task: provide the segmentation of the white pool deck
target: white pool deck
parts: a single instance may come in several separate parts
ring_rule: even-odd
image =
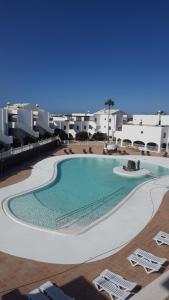
[[[38,261],[51,263],[64,264],[73,264],[98,260],[111,255],[117,252],[128,243],[142,230],[155,214],[160,205],[164,195],[169,189],[169,176],[166,176],[152,180],[140,185],[113,210],[111,215],[80,235],[68,235],[35,227],[24,223],[9,216],[9,212],[7,208],[7,200],[13,196],[26,192],[47,184],[57,176],[55,166],[59,161],[73,157],[103,157],[107,159],[129,159],[129,156],[106,156],[89,154],[81,155],[57,156],[45,159],[34,165],[31,176],[25,180],[10,186],[6,187],[0,189],[0,199],[3,209],[0,210],[0,251],[2,251],[17,256]],[[169,159],[160,157],[150,157],[130,156],[130,159],[134,159],[160,165],[169,168]]]

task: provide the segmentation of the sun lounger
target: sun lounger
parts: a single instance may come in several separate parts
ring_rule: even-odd
[[[161,236],[169,239],[169,233],[168,233],[161,231],[156,235],[160,235]]]
[[[169,245],[169,234],[165,232],[160,231],[160,232],[152,239],[156,241],[157,245],[161,245],[166,244],[164,245]]]
[[[86,154],[88,153],[85,148],[84,150],[83,148],[83,153]]]
[[[158,272],[161,268],[162,267],[161,264],[153,263],[150,261],[145,259],[145,258],[137,256],[138,255],[132,254],[128,257],[128,259],[129,261],[133,267],[138,266],[142,266],[147,274],[149,274],[153,272]]]
[[[137,285],[137,283],[128,281],[126,280],[121,276],[110,271],[110,270],[107,269],[103,271],[100,275],[101,276],[108,280],[109,280],[114,284],[120,288],[121,288],[127,291],[132,291]]]
[[[163,265],[167,260],[166,258],[163,258],[156,256],[149,252],[145,251],[141,249],[138,249],[134,251],[134,254],[140,257],[145,258],[145,259],[150,261],[150,262]]]
[[[30,300],[49,300],[48,297],[41,293],[39,289],[35,289],[32,291],[28,294],[27,293],[27,298]]]
[[[70,154],[74,154],[74,153],[71,148],[69,148],[69,152]]]
[[[89,153],[92,154],[93,154],[92,147],[89,147]]]
[[[127,299],[131,294],[128,292],[119,288],[109,280],[106,279],[101,276],[98,276],[97,278],[93,280],[93,282],[95,286],[98,291],[106,291],[108,293],[112,300],[114,299],[123,300]]]
[[[66,154],[70,154],[69,153],[67,149],[64,149],[64,153]]]
[[[54,299],[58,300],[56,299],[63,300],[73,300],[75,299],[65,294],[61,288],[57,287],[52,283],[49,281],[47,282],[40,286],[40,291],[47,295],[47,296],[51,298],[49,299],[56,300]]]

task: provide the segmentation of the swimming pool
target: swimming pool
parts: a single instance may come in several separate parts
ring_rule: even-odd
[[[120,177],[112,172],[112,169],[117,166],[124,164],[124,160],[116,159],[110,159],[98,157],[80,157],[78,158],[65,159],[58,163],[57,168],[57,176],[53,181],[53,182],[44,187],[22,195],[13,198],[8,201],[8,206],[12,214],[17,218],[29,224],[31,224],[45,228],[56,230],[69,231],[79,228],[84,228],[92,224],[110,212],[116,206],[138,185],[157,176],[169,175],[169,169],[160,166],[142,162],[140,166],[151,171],[152,176],[137,178]]]

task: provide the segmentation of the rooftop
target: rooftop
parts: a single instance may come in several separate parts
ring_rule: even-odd
[[[98,115],[105,114],[109,114],[109,110],[107,109],[103,109],[101,110],[100,110],[94,113],[94,114]],[[110,114],[114,114],[122,110],[118,109],[110,109]]]

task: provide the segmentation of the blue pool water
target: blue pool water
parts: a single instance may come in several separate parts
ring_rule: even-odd
[[[85,158],[74,158],[64,160],[57,165],[57,177],[52,183],[47,186],[11,199],[8,203],[10,211],[18,218],[28,223],[52,229],[63,229],[77,227],[83,227],[90,224],[104,215],[114,208],[121,200],[139,184],[147,180],[151,179],[151,176],[136,178],[121,177],[113,173],[113,168],[124,164],[124,160],[109,159],[103,158]],[[150,170],[152,174],[152,178],[155,176],[160,176],[169,175],[169,169],[154,165],[145,163],[141,163],[141,167]]]

